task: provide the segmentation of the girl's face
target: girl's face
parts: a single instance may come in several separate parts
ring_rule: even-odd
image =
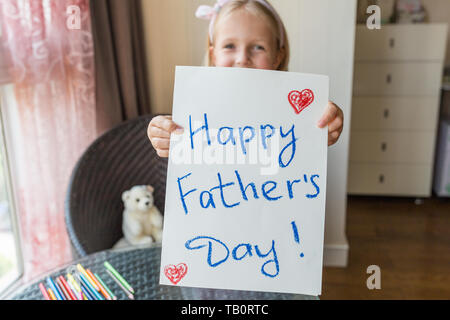
[[[209,48],[212,64],[218,67],[235,67],[276,70],[282,61],[283,55],[282,51],[278,50],[276,40],[267,22],[263,19],[259,18],[246,10],[240,9],[233,12],[226,17],[222,17],[216,26],[215,43]]]

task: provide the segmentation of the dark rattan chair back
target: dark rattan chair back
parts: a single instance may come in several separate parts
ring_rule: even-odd
[[[123,205],[121,197],[122,193],[135,185],[152,185],[155,189],[154,194],[155,204],[160,211],[164,212],[166,174],[167,170],[167,159],[160,158],[156,153],[147,137],[147,126],[153,116],[146,115],[123,123],[107,132],[94,141],[84,153],[77,163],[72,173],[65,201],[65,218],[69,236],[74,250],[75,257],[84,256],[88,254],[110,248],[122,237],[122,223]]]

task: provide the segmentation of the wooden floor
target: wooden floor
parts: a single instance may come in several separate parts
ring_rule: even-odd
[[[348,264],[347,268],[335,268],[325,267],[323,273],[322,300],[333,299],[450,299],[450,198],[432,198],[424,199],[422,204],[416,205],[413,198],[348,197],[347,224],[347,236],[350,247]],[[366,285],[367,278],[371,275],[366,273],[369,265],[378,265],[381,270],[381,290],[369,290]]]

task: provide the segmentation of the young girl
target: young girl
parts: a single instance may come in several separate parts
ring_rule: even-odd
[[[200,6],[197,11],[196,16],[210,20],[207,57],[209,66],[250,68],[287,71],[289,56],[289,45],[285,28],[279,16],[272,6],[265,0],[218,0],[214,8],[207,6]],[[158,116],[153,118],[149,124],[147,134],[159,157],[168,157],[171,133],[182,133],[183,129],[174,122],[170,116]],[[328,126],[328,146],[333,145],[338,139],[343,129],[343,111],[333,103],[329,102],[325,112],[317,124],[321,128]]]

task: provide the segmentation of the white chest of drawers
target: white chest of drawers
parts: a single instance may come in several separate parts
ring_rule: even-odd
[[[368,30],[365,25],[358,25],[356,30],[354,79],[348,186],[348,193],[358,195],[380,195],[429,197],[431,193],[435,143],[438,119],[440,91],[447,35],[447,24],[415,24],[413,25],[385,25],[379,30]]]

